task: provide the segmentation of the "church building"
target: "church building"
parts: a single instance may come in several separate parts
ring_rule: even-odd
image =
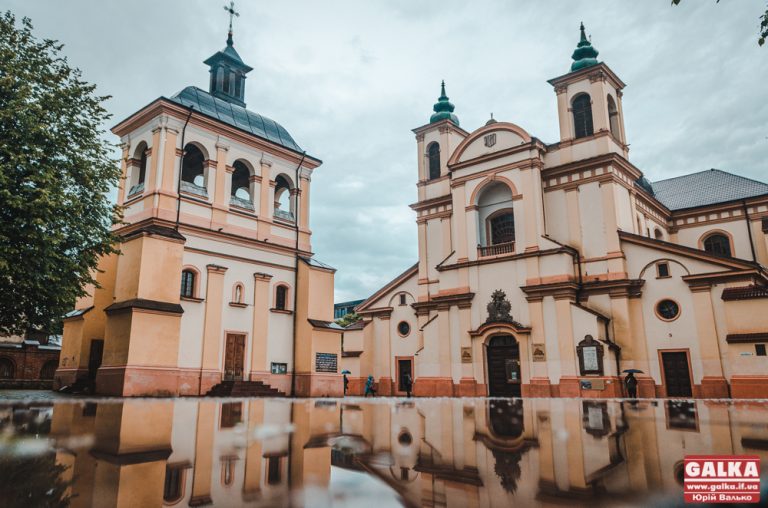
[[[379,394],[405,395],[411,378],[416,396],[625,397],[622,381],[627,370],[635,370],[640,397],[768,397],[768,184],[714,169],[650,183],[629,159],[629,143],[622,106],[624,82],[598,55],[582,28],[569,73],[550,79],[557,103],[560,137],[557,143],[545,143],[514,123],[493,120],[471,132],[463,129],[443,86],[429,123],[416,129],[418,201],[412,205],[418,228],[418,262],[355,308],[364,319],[344,334],[343,366],[351,371],[350,390],[359,393],[368,374],[374,376]]]
[[[60,363],[55,375],[55,386],[88,385],[101,395],[200,395],[208,393],[252,395],[281,393],[302,396],[329,396],[343,393],[339,362],[341,351],[341,329],[333,323],[334,269],[313,259],[309,223],[311,178],[322,162],[304,151],[281,124],[246,108],[246,76],[252,69],[240,57],[233,44],[230,6],[230,29],[225,48],[204,61],[210,70],[208,91],[190,85],[171,97],[160,97],[116,125],[112,130],[121,140],[123,180],[118,192],[118,203],[124,207],[124,222],[114,230],[120,239],[120,253],[102,258],[96,278],[100,287],[92,288],[66,317]]]

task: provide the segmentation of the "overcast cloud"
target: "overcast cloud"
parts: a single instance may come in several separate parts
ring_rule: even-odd
[[[677,8],[668,0],[624,1],[355,1],[239,1],[236,6],[241,14],[235,21],[235,48],[253,69],[245,86],[248,108],[279,121],[307,151],[325,162],[313,175],[311,222],[316,257],[336,267],[336,301],[366,297],[417,260],[416,216],[407,206],[416,200],[416,145],[411,129],[427,123],[442,78],[464,129],[471,131],[483,125],[492,111],[498,120],[514,122],[547,143],[559,140],[555,93],[545,80],[567,73],[582,19],[603,60],[627,83],[623,104],[631,160],[651,181],[714,167],[768,181],[768,47],[757,47],[758,18],[766,6],[765,0],[725,1],[684,0]],[[118,1],[3,0],[0,7],[32,18],[37,36],[57,39],[65,44],[64,53],[102,93],[114,96],[106,105],[114,116],[112,125],[161,95],[170,96],[191,83],[207,90],[208,72],[202,61],[225,46],[227,23],[222,0],[130,0]]]

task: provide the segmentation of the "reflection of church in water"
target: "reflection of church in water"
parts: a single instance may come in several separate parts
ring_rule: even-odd
[[[54,407],[51,429],[59,464],[68,466],[64,479],[73,481],[69,491],[72,507],[89,506],[98,501],[110,506],[287,505],[289,494],[297,507],[313,501],[321,504],[338,496],[370,495],[395,500],[409,507],[543,505],[604,499],[630,500],[650,492],[681,497],[681,464],[685,454],[756,454],[767,460],[768,427],[749,423],[767,418],[766,408],[753,407],[748,419],[740,409],[724,405],[670,401],[630,403],[574,399],[425,401],[388,404],[348,403],[322,400],[291,403],[282,400],[255,399],[235,402],[165,400],[149,403],[60,404]],[[361,490],[350,488],[350,478]]]

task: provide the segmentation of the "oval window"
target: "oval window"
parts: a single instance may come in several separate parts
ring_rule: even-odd
[[[407,322],[403,321],[398,324],[397,330],[398,329],[399,334],[404,337],[408,335],[409,335],[411,329],[410,325]]]
[[[678,305],[675,301],[668,299],[659,301],[656,307],[656,311],[659,317],[664,320],[670,321],[675,319],[679,316],[680,310]]]

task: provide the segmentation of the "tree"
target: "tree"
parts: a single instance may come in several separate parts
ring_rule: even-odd
[[[353,312],[347,314],[342,317],[335,320],[335,323],[343,327],[346,327],[362,319],[362,317],[357,314]]]
[[[758,45],[763,46],[766,40],[768,37],[768,7],[766,10],[760,17],[760,24],[758,40]],[[679,5],[682,0],[672,0],[672,5]],[[720,0],[716,0],[716,4],[720,2]]]
[[[114,147],[104,140],[102,125],[110,116],[100,104],[109,97],[95,95],[95,86],[82,80],[80,71],[69,66],[66,58],[59,55],[63,46],[54,40],[39,40],[33,35],[31,21],[25,17],[17,27],[15,16],[9,11],[0,15],[0,333],[21,334],[32,328],[47,329],[72,307],[76,298],[85,295],[85,285],[95,284],[93,274],[100,256],[116,252],[116,243],[110,227],[120,220],[120,209],[111,203],[108,193],[119,182],[120,170],[110,156]]]

